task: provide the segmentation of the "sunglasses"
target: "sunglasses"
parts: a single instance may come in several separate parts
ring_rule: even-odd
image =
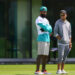
[[[66,16],[64,15],[59,15],[62,16]]]

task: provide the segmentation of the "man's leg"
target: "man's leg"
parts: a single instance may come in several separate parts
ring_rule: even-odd
[[[42,71],[46,70],[46,65],[48,58],[48,56],[47,55],[43,55],[42,58]]]
[[[62,62],[61,66],[61,70],[64,70],[64,62]]]
[[[58,48],[58,70],[61,70],[61,66],[64,54],[64,48],[66,48],[62,45],[59,45]]]
[[[61,72],[64,74],[68,73],[64,70],[64,64],[66,63],[62,62],[61,67]]]
[[[43,46],[44,48],[42,54],[43,52],[42,63],[42,72],[47,73],[46,68],[46,64],[48,60],[49,51],[50,45],[50,43],[45,42]]]
[[[62,73],[68,73],[64,71],[64,67],[66,59],[69,53],[69,45],[68,45],[66,46],[65,47],[64,55],[62,63],[61,70],[65,72]]]
[[[42,52],[41,47],[42,43],[40,42],[38,42],[38,54],[36,62],[36,71],[39,71],[40,64],[42,56],[41,53],[41,50]]]
[[[36,70],[37,71],[39,71],[41,59],[42,57],[42,55],[38,55],[36,65],[37,63]]]
[[[61,72],[61,66],[64,54],[64,46],[62,45],[58,45],[58,63],[57,67],[58,71],[57,69],[57,74],[60,74]]]
[[[59,71],[61,68],[61,63],[60,62],[57,66]]]
[[[66,60],[68,55],[69,55],[70,49],[68,44],[65,48],[64,56],[63,58],[63,62],[64,64]]]

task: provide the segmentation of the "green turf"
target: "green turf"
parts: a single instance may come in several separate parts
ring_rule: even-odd
[[[35,70],[36,66],[34,65],[0,65],[0,75],[34,75]],[[65,70],[69,73],[66,75],[75,75],[75,64],[66,64],[65,66]],[[56,75],[56,71],[57,67],[56,65],[47,65],[47,69],[49,73],[53,73],[50,75]]]

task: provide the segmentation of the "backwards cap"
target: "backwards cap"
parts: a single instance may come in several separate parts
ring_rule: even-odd
[[[47,11],[47,7],[43,6],[41,8],[40,6],[40,11]]]
[[[68,14],[67,13],[67,11],[65,10],[61,10],[60,13]]]

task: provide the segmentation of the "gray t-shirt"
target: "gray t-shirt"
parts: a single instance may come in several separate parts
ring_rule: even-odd
[[[56,37],[58,34],[61,38],[61,40],[58,40],[58,43],[63,44],[69,44],[69,43],[71,36],[71,23],[70,25],[69,21],[65,20],[66,21],[63,21],[60,19],[56,21],[54,29],[54,36]]]

